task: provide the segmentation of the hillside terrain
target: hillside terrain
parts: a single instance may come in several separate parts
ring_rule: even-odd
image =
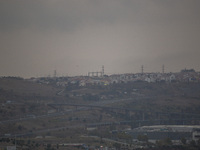
[[[129,139],[128,135],[112,134],[112,131],[138,127],[140,125],[171,124],[177,124],[200,125],[200,83],[165,83],[161,82],[157,83],[148,83],[143,81],[123,83],[108,85],[90,85],[83,87],[73,85],[73,87],[64,87],[58,86],[53,82],[50,84],[44,84],[19,78],[4,77],[0,79],[0,129],[1,131],[0,136],[3,138],[17,136],[29,137],[24,139],[26,141],[31,139],[35,141],[40,145],[45,141],[48,145],[49,141],[52,138],[54,138],[52,145],[56,146],[61,138],[65,142],[87,143],[94,144],[96,140],[89,138],[83,138],[82,135],[115,138],[125,140]],[[110,145],[106,142],[100,141],[105,145]],[[99,130],[92,130],[97,128]]]

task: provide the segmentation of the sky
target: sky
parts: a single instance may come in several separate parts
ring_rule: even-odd
[[[105,74],[136,73],[141,72],[141,66],[144,65],[144,72],[162,72],[162,65],[165,65],[165,72],[178,72],[182,69],[193,69],[200,71],[200,0],[0,0],[0,76],[20,76],[24,78],[46,76],[53,76],[54,70],[56,70],[58,76],[67,76],[86,75],[90,71],[100,71],[103,64],[105,69]]]

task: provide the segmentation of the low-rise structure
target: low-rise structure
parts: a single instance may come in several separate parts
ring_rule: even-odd
[[[133,130],[126,132],[129,134],[134,138],[132,139],[137,139],[139,135],[146,135],[150,141],[155,141],[168,138],[172,140],[173,141],[179,141],[183,138],[184,138],[189,141],[194,140],[196,141],[200,139],[200,126],[175,125],[158,125],[156,126],[145,126],[133,129]]]

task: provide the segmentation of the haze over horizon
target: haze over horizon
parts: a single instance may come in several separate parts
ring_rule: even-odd
[[[105,65],[105,74],[126,73],[137,73],[141,71],[141,66],[144,65],[144,72],[161,72],[164,63],[166,72],[177,72],[185,68],[200,71],[199,59],[200,53],[200,0],[194,0],[108,0],[36,0],[32,1],[22,0],[0,0],[0,76],[18,76],[25,77],[53,75],[53,71],[57,70],[58,75],[85,75],[90,71],[100,71],[102,65]]]

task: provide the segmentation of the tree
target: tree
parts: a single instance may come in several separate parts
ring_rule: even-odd
[[[184,137],[182,138],[181,139],[182,144],[184,144],[185,145],[187,141]]]
[[[137,139],[140,141],[147,142],[148,142],[148,136],[146,135],[138,135]]]
[[[200,147],[200,139],[198,139],[197,142],[198,147]]]
[[[22,125],[18,125],[18,130],[22,131],[21,130],[23,129]]]
[[[167,138],[162,140],[156,141],[156,144],[159,146],[171,146],[173,144],[170,138]]]
[[[57,144],[56,148],[59,149],[59,144]]]
[[[51,150],[51,144],[47,144],[47,146],[46,150]]]
[[[31,144],[31,140],[28,140],[27,143],[29,146]]]
[[[36,143],[35,146],[38,147],[39,147],[39,143]]]
[[[122,133],[118,133],[118,135],[117,135],[119,139],[122,139],[127,141],[128,142],[132,142],[132,136],[128,134],[124,133],[126,132],[120,132]]]
[[[113,146],[117,149],[115,150],[120,150],[121,146],[122,145],[118,143],[114,143]]]
[[[172,145],[172,142],[170,138],[166,138],[165,140],[164,138],[164,144],[170,146],[168,145]]]
[[[190,140],[190,145],[191,147],[195,147],[196,145],[196,143],[193,139],[191,142]]]

